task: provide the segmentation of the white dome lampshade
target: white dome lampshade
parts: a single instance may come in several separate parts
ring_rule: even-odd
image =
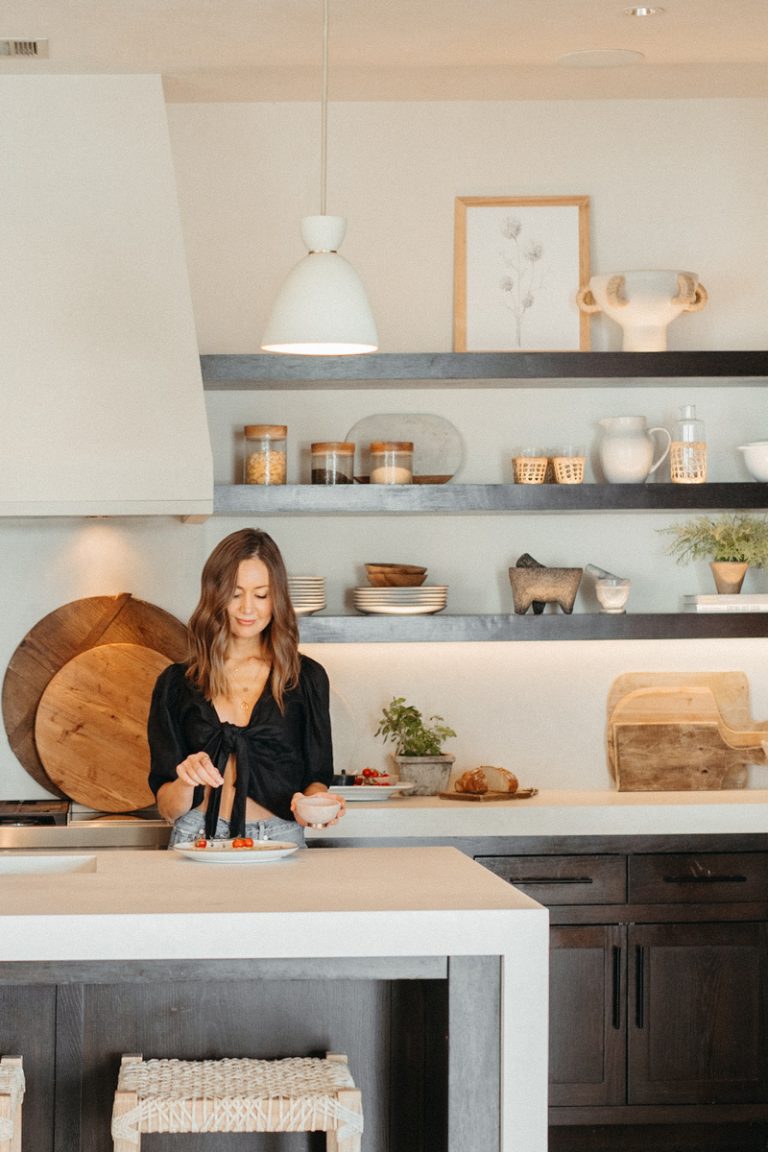
[[[338,253],[346,228],[345,218],[336,216],[318,215],[304,218],[301,229],[308,253],[289,273],[275,303],[261,343],[263,351],[300,355],[352,355],[374,352],[378,346],[377,330],[362,282],[353,267]]]

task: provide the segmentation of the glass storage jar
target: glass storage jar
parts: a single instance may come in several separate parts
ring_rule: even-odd
[[[285,484],[287,469],[287,425],[246,425],[244,429],[244,483],[249,484],[270,485]]]
[[[346,484],[353,484],[354,460],[355,444],[351,442],[316,442],[311,444],[311,483],[323,485]]]
[[[413,481],[413,442],[376,441],[370,443],[370,484],[407,484]]]

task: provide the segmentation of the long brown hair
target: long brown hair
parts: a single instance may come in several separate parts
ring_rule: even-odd
[[[279,708],[284,712],[284,691],[297,686],[299,671],[298,628],[289,593],[286,568],[278,546],[265,531],[247,528],[237,531],[224,538],[211,553],[202,570],[200,598],[188,624],[192,653],[186,677],[210,700],[227,692],[227,683],[224,662],[230,636],[227,609],[236,588],[239,563],[256,557],[267,566],[273,617],[261,636],[265,656],[271,660],[271,689]]]

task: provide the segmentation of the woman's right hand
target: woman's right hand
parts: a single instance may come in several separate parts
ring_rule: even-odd
[[[223,777],[211,760],[207,753],[201,751],[192,754],[179,764],[176,769],[178,780],[192,788],[204,785],[218,787],[223,784]]]

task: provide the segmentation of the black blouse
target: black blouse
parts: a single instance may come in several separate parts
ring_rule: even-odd
[[[291,821],[290,801],[293,793],[304,790],[313,781],[331,785],[333,773],[328,677],[322,665],[302,654],[298,685],[284,694],[285,713],[281,714],[268,682],[245,727],[220,720],[213,706],[186,678],[186,664],[172,664],[159,675],[153,692],[148,719],[148,735],[151,757],[149,785],[156,797],[161,785],[177,780],[176,766],[192,753],[205,750],[222,775],[232,752],[236,760],[235,793],[230,821],[230,835],[244,835],[246,795],[278,817]],[[222,788],[211,789],[204,828],[208,837],[215,835]],[[204,800],[204,789],[201,785],[194,790],[192,807],[198,807]]]

